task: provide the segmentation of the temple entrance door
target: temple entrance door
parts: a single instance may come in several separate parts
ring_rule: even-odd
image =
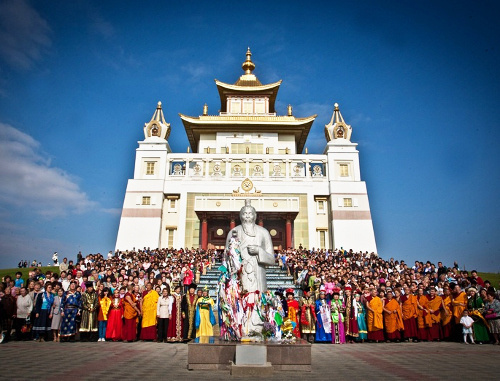
[[[264,215],[263,222],[264,226],[269,232],[271,236],[273,244],[275,250],[280,250],[286,247],[286,231],[285,220],[281,219],[266,219]]]
[[[225,246],[227,236],[230,230],[230,220],[218,218],[214,216],[213,218],[207,217],[207,249],[223,249]],[[259,214],[257,223],[261,222],[271,235],[273,246],[275,250],[281,250],[286,248],[287,237],[286,236],[286,220],[280,216],[267,216],[264,214],[261,219]],[[239,218],[235,218],[235,225],[239,225],[241,223]]]
[[[208,247],[210,248],[217,249],[224,248],[226,242],[226,238],[229,232],[229,224],[227,220],[209,219],[208,222]]]

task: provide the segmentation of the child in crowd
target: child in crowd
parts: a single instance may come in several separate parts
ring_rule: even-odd
[[[15,284],[13,285],[17,288],[20,288],[24,286],[24,280],[22,278],[22,274],[21,272],[17,272],[16,275]]]
[[[464,343],[468,345],[467,339],[468,335],[472,344],[475,344],[473,336],[473,330],[472,326],[474,322],[474,321],[469,315],[468,310],[464,310],[462,316],[460,320],[460,324],[462,325],[463,329],[463,335]]]

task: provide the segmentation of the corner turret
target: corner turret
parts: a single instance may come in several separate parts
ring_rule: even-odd
[[[327,142],[330,142],[339,139],[350,141],[352,132],[352,128],[351,125],[346,124],[339,109],[339,104],[335,102],[334,107],[334,111],[332,115],[331,121],[325,126],[325,135]]]
[[[162,105],[161,101],[159,101],[156,109],[150,121],[144,125],[144,135],[146,141],[162,139],[163,140],[168,140],[170,133],[170,124],[166,122],[163,114]]]

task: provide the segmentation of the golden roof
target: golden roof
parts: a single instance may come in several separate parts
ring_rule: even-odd
[[[193,152],[197,152],[201,134],[223,132],[245,132],[260,133],[271,132],[281,134],[293,134],[295,137],[295,141],[297,152],[302,152],[311,127],[317,115],[316,114],[305,118],[297,118],[293,116],[278,116],[238,115],[222,115],[218,116],[212,115],[204,115],[197,117],[192,117],[178,113],[184,125],[188,139],[193,150]]]
[[[249,47],[246,54],[246,59],[241,66],[245,73],[233,84],[224,83],[215,79],[221,102],[220,112],[227,112],[227,97],[232,95],[237,96],[265,96],[269,97],[269,113],[275,113],[275,100],[282,80],[269,84],[263,85],[253,73],[255,65],[251,60],[251,52]]]

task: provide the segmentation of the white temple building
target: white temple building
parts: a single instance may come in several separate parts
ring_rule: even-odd
[[[173,153],[169,145],[170,124],[165,121],[160,101],[150,121],[144,125],[144,140],[138,142],[133,179],[128,180],[116,244],[116,250],[151,248],[224,248],[227,232],[239,223],[239,211],[248,197],[257,211],[258,223],[270,231],[275,249],[291,247],[319,248],[377,252],[366,184],[361,179],[357,143],[351,142],[352,128],[343,119],[338,104],[334,105],[331,121],[325,127],[326,142],[323,154],[308,154],[304,146],[316,115],[300,118],[294,117],[292,107],[288,106],[287,115],[276,115],[275,102],[281,81],[263,85],[253,73],[255,68],[249,49],[242,67],[245,73],[232,85],[215,80],[221,102],[219,115],[209,115],[205,104],[202,115],[195,117],[180,114],[191,148],[187,153]]]

